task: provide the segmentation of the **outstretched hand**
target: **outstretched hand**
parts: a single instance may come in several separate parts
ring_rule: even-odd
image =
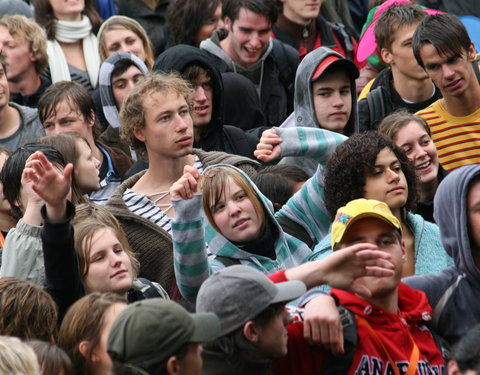
[[[357,281],[357,279],[364,276],[383,277],[394,275],[394,265],[388,260],[392,257],[387,253],[378,249],[376,245],[365,243],[359,243],[340,250],[337,250],[324,259],[325,265],[325,283],[335,288],[349,290],[365,298],[371,296],[371,291],[366,287]]]
[[[171,186],[170,191],[171,199],[192,199],[193,195],[200,192],[200,175],[199,171],[194,167],[187,164],[184,168],[182,177],[178,180]]]
[[[31,182],[33,191],[49,205],[56,207],[65,203],[70,192],[73,167],[71,163],[66,166],[62,172],[51,164],[42,152],[36,152],[27,159],[22,177]]]
[[[262,133],[262,135],[255,151],[254,152],[254,156],[258,159],[265,162],[270,162],[277,159],[281,156],[281,150],[280,145],[282,142],[282,138],[276,134],[275,129],[268,129]]]

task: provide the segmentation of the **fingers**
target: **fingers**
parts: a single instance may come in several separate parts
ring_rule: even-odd
[[[191,199],[196,192],[197,192],[198,182],[199,175],[197,170],[197,180],[192,174],[188,172],[183,175],[176,183],[174,183],[170,189],[171,197],[173,199]]]
[[[183,173],[186,174],[190,174],[194,179],[198,181],[200,178],[200,174],[197,168],[193,166],[189,165],[185,165],[184,168]]]
[[[258,159],[267,162],[274,160],[280,156],[280,150],[278,146],[283,141],[276,133],[275,129],[268,129],[262,133],[262,137],[261,137],[256,149],[254,152],[254,156]]]

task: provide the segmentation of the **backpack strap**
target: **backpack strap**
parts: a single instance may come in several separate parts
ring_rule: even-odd
[[[215,258],[214,259],[222,263],[225,267],[229,267],[229,266],[241,264],[239,260],[234,258],[223,256],[215,256]]]
[[[378,128],[378,124],[382,121],[385,116],[385,106],[383,98],[383,91],[380,86],[367,93],[366,98],[369,110],[370,118],[370,125],[369,130],[374,130]]]
[[[273,46],[272,51],[273,56],[275,60],[277,67],[280,73],[280,79],[283,85],[286,89],[289,95],[289,96],[294,94],[294,85],[296,70],[296,66],[291,65],[287,55],[287,52],[283,43],[276,39],[272,39]]]
[[[465,274],[460,274],[457,278],[454,283],[453,283],[446,289],[441,297],[433,308],[432,315],[432,319],[430,325],[433,329],[437,329],[440,317],[444,308],[458,286],[461,281],[465,276]]]
[[[344,353],[336,355],[332,354],[328,355],[325,362],[324,368],[321,373],[321,375],[326,375],[347,374],[353,360],[358,340],[356,320],[354,314],[343,305],[337,306],[342,324],[344,340]]]

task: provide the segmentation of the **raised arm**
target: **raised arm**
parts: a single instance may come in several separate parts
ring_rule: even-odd
[[[66,200],[70,193],[71,179],[73,168],[71,164],[67,165],[63,171],[58,170],[50,163],[42,153],[36,152],[26,163],[25,173],[33,182],[32,189],[46,202],[41,212],[44,220],[41,236],[43,249],[47,289],[57,303],[59,310],[59,319],[61,320],[67,309],[78,299],[84,295],[84,291],[79,272],[74,244],[74,233],[70,222],[73,218],[75,213],[75,207]]]
[[[330,218],[324,204],[323,164],[339,145],[347,138],[343,135],[319,128],[276,128],[266,131],[262,136],[255,155],[265,161],[269,161],[278,156],[308,156],[320,162],[316,172],[303,186],[283,207],[276,215],[292,221],[303,227],[315,244],[325,237],[330,227]]]
[[[174,269],[177,284],[182,295],[186,298],[191,300],[195,298],[201,285],[208,277],[210,273],[210,268],[205,243],[205,237],[204,233],[202,207],[201,208],[202,197],[200,193],[200,175],[197,169],[191,166],[185,166],[183,175],[179,180],[174,183],[170,189],[171,198],[174,209],[174,217],[172,221],[172,236],[174,252]]]
[[[24,212],[22,219],[20,219],[15,228],[11,229],[7,237],[3,248],[2,263],[0,270],[0,277],[10,276],[29,281],[41,285],[45,285],[45,275],[43,261],[42,247],[40,233],[41,233],[42,219],[40,213],[40,209],[44,203],[41,197],[38,196],[32,187],[34,182],[27,173],[27,163],[32,160],[33,154],[27,161],[21,178],[22,194],[22,201]]]

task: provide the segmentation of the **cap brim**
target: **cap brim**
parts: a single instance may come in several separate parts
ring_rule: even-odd
[[[213,313],[198,313],[194,314],[191,314],[191,316],[194,321],[195,328],[193,333],[189,341],[193,343],[206,343],[214,340],[220,336],[221,331],[220,326],[220,322],[217,316]]]
[[[334,244],[332,240],[332,249],[334,249],[336,244],[340,243],[345,235],[345,234],[353,224],[357,222],[359,220],[369,218],[375,218],[379,219],[388,224],[394,229],[398,230],[401,234],[402,232],[401,227],[396,227],[393,223],[383,216],[373,212],[366,212],[356,216],[348,223],[344,229],[340,239],[336,242]]]
[[[312,82],[316,80],[322,76],[326,70],[332,66],[339,64],[343,65],[344,69],[348,71],[350,77],[355,79],[359,77],[359,73],[358,69],[353,62],[347,59],[338,57],[337,55],[330,55],[325,58],[317,67],[315,71],[312,76],[311,80]]]
[[[294,281],[290,281],[278,283],[275,284],[278,290],[278,292],[271,302],[271,303],[284,302],[290,301],[299,297],[306,292],[306,287],[304,283],[295,279]]]

